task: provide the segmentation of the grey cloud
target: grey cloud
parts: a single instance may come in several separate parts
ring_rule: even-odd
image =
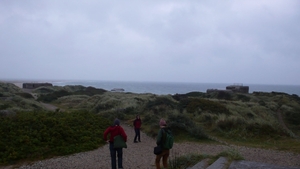
[[[82,1],[61,1],[57,0],[33,1],[11,1],[5,0],[0,2],[0,55],[1,59],[0,68],[0,78],[27,78],[36,77],[36,78],[110,80],[163,81],[220,82],[235,82],[239,81],[251,83],[277,83],[300,84],[300,81],[294,78],[300,70],[296,63],[300,63],[299,55],[300,51],[299,46],[300,27],[298,22],[300,14],[298,8],[300,2],[291,0],[285,1],[239,1],[235,0],[227,1],[208,1],[204,2],[195,0],[181,1],[98,1],[94,0]],[[37,69],[41,72],[32,72]]]

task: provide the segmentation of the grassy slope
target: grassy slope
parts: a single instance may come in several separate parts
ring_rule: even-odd
[[[294,151],[295,152],[300,152],[300,148],[298,140],[293,138],[287,131],[285,131],[278,120],[277,114],[278,110],[282,114],[284,121],[290,130],[297,135],[299,134],[299,121],[295,120],[294,116],[298,117],[300,108],[299,97],[294,95],[273,92],[271,93],[233,94],[222,99],[220,95],[216,94],[209,94],[195,92],[177,96],[145,94],[123,93],[105,92],[105,93],[91,96],[83,95],[69,95],[58,99],[51,103],[65,109],[72,110],[88,109],[90,112],[102,114],[111,119],[117,117],[127,121],[130,125],[136,114],[140,114],[144,121],[143,130],[149,135],[154,137],[158,128],[157,123],[161,117],[169,120],[179,118],[181,120],[174,120],[173,125],[176,131],[177,136],[177,141],[183,141],[186,139],[196,141],[205,138],[200,132],[197,136],[191,134],[196,132],[192,128],[199,130],[207,135],[211,135],[232,143],[243,145],[270,148]],[[186,132],[190,133],[190,137],[184,138]],[[223,106],[230,112],[224,112]],[[203,103],[203,99],[210,102]]]
[[[49,112],[44,109],[39,102],[34,99],[31,94],[25,93],[19,88],[12,84],[0,83],[0,165],[11,164],[17,163],[23,160],[35,160],[47,158],[55,156],[65,155],[94,149],[106,143],[98,135],[102,135],[106,127],[110,125],[111,121],[104,117],[87,111]],[[42,91],[47,91],[53,93],[56,89],[44,90]],[[84,93],[91,93],[89,91]]]
[[[300,153],[300,147],[299,140],[292,137],[290,133],[285,131],[278,120],[277,112],[280,112],[286,125],[294,134],[299,135],[300,123],[299,119],[300,109],[300,100],[298,96],[272,92],[272,93],[233,94],[215,93],[210,94],[194,92],[181,95],[165,95],[143,94],[108,92],[101,89],[90,88],[86,88],[82,86],[66,86],[64,87],[55,87],[39,88],[34,91],[39,97],[46,100],[50,98],[50,103],[55,105],[65,112],[84,111],[105,116],[109,121],[117,117],[131,124],[136,115],[139,114],[143,121],[143,131],[150,136],[155,137],[158,129],[158,122],[160,118],[165,118],[173,129],[176,136],[176,141],[203,141],[211,143],[208,137],[212,136],[230,143],[255,147],[270,148],[291,151]],[[13,85],[7,85],[0,84],[0,97],[10,97],[10,101],[4,100],[0,100],[0,108],[3,110],[8,110],[17,112],[40,109],[39,103],[33,99],[24,97],[21,91]]]

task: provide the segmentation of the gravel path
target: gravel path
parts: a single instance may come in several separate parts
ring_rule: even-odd
[[[267,163],[281,166],[300,167],[300,154],[295,154],[286,152],[271,150],[267,150],[255,148],[250,148],[238,146],[212,145],[193,143],[176,143],[171,151],[171,158],[175,156],[191,153],[197,153],[202,154],[215,155],[229,148],[237,149],[246,160]],[[0,167],[0,169],[9,169],[13,168],[30,169],[103,169],[110,169],[110,158],[108,145],[104,146],[92,151],[80,153],[68,156],[54,158],[35,162],[29,165]],[[141,143],[133,143],[134,131],[132,127],[126,126],[122,126],[125,130],[128,136],[127,149],[123,149],[123,167],[126,169],[155,169],[154,163],[155,159],[155,155],[153,153],[153,148],[155,145],[155,140],[149,137],[145,134],[141,133]]]

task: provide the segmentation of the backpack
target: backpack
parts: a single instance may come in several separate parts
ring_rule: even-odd
[[[174,139],[173,135],[170,129],[163,129],[163,135],[165,139],[164,142],[163,147],[167,149],[171,149],[173,147]]]

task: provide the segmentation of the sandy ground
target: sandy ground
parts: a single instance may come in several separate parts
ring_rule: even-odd
[[[21,82],[17,82],[13,83],[13,84],[21,88],[23,88],[23,83]]]

